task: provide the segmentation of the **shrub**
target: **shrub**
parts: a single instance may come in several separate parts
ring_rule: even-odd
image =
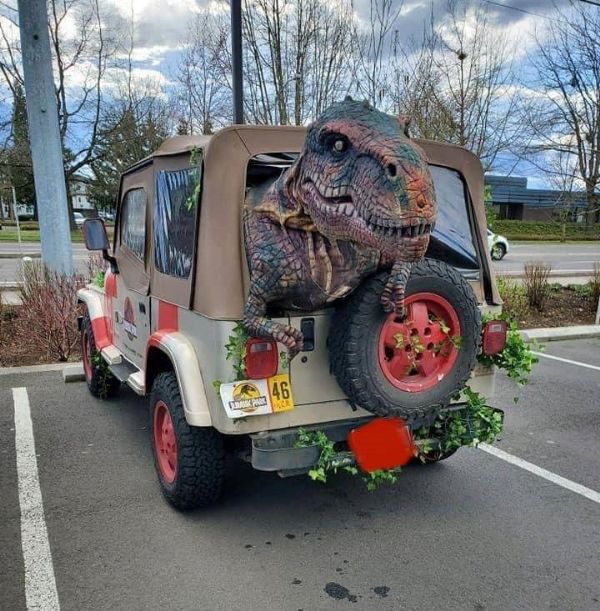
[[[87,262],[87,279],[101,288],[104,288],[104,277],[107,267],[107,262],[104,260],[102,255],[98,253],[92,253]]]
[[[528,302],[526,288],[523,284],[518,283],[510,278],[500,276],[497,279],[498,290],[503,301],[503,312],[512,320],[518,321],[526,316],[528,312]]]
[[[39,230],[39,222],[29,221],[27,222],[21,222],[20,225],[20,229],[23,231],[35,231]]]
[[[550,291],[548,279],[551,270],[551,266],[543,262],[531,262],[524,265],[526,292],[529,306],[535,308],[539,311],[543,311],[547,297]]]
[[[79,339],[77,320],[79,309],[76,298],[76,291],[86,283],[81,275],[68,276],[51,271],[42,262],[32,261],[24,264],[22,277],[23,283],[20,290],[22,305],[19,310],[19,314],[15,321],[15,336],[24,345],[28,345],[52,360],[67,361],[72,355]]]
[[[550,221],[545,222],[539,221],[499,220],[494,220],[494,232],[501,234],[509,239],[544,240],[563,240],[563,232],[562,224]],[[587,226],[583,223],[567,223],[565,226],[565,233],[564,237],[569,240],[596,240],[600,239],[600,225]]]

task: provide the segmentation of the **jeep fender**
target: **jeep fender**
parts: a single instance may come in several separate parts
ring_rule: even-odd
[[[150,392],[155,375],[165,369],[165,359],[166,357],[176,374],[187,423],[193,426],[204,427],[212,426],[212,424],[205,387],[194,347],[184,335],[178,332],[158,331],[151,335],[147,343],[145,370],[145,385],[147,392]]]
[[[85,304],[91,321],[95,344],[98,350],[101,350],[112,344],[112,335],[110,331],[110,325],[107,317],[105,314],[103,306],[104,300],[104,295],[94,290],[87,288],[82,288],[77,293],[78,302]]]

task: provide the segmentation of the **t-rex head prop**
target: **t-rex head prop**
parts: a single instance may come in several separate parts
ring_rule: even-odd
[[[330,107],[310,126],[302,153],[292,169],[287,186],[313,222],[317,231],[331,239],[353,241],[379,250],[397,260],[412,261],[420,259],[426,251],[431,230],[436,218],[436,203],[432,179],[424,152],[407,136],[407,120],[403,117],[394,117],[374,109],[366,103],[348,99]]]

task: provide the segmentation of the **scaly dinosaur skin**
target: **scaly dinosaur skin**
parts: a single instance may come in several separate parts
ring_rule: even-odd
[[[412,263],[424,257],[436,215],[434,189],[425,154],[406,134],[406,120],[382,113],[361,102],[347,100],[330,107],[310,126],[302,153],[290,168],[284,172],[257,201],[247,201],[244,212],[245,242],[251,278],[250,289],[244,310],[243,325],[251,335],[277,340],[287,347],[292,357],[302,349],[302,333],[297,329],[274,322],[266,317],[267,305],[312,311],[346,295],[356,288],[365,277],[380,269],[391,268],[390,276],[381,298],[384,311],[404,313],[404,291]]]

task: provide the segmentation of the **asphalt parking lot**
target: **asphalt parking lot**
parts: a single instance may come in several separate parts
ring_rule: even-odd
[[[139,609],[215,610],[410,609],[600,609],[600,392],[600,339],[547,344],[547,355],[595,366],[597,370],[543,357],[517,405],[513,404],[514,386],[500,376],[494,404],[507,410],[506,430],[498,448],[582,486],[593,493],[588,497],[479,449],[465,449],[441,465],[408,467],[395,486],[368,493],[358,479],[340,474],[325,487],[302,477],[283,480],[238,464],[232,472],[223,501],[212,509],[183,515],[170,508],[160,495],[150,455],[145,402],[124,389],[118,401],[102,402],[90,397],[83,383],[64,385],[58,372],[0,377],[0,610],[26,610],[26,588],[45,588],[51,605],[54,585],[62,610]],[[40,517],[50,543],[49,572],[23,563],[29,546],[43,551],[44,530],[21,533],[33,510],[19,502],[15,433],[14,388],[19,402],[28,397],[44,511]]]

